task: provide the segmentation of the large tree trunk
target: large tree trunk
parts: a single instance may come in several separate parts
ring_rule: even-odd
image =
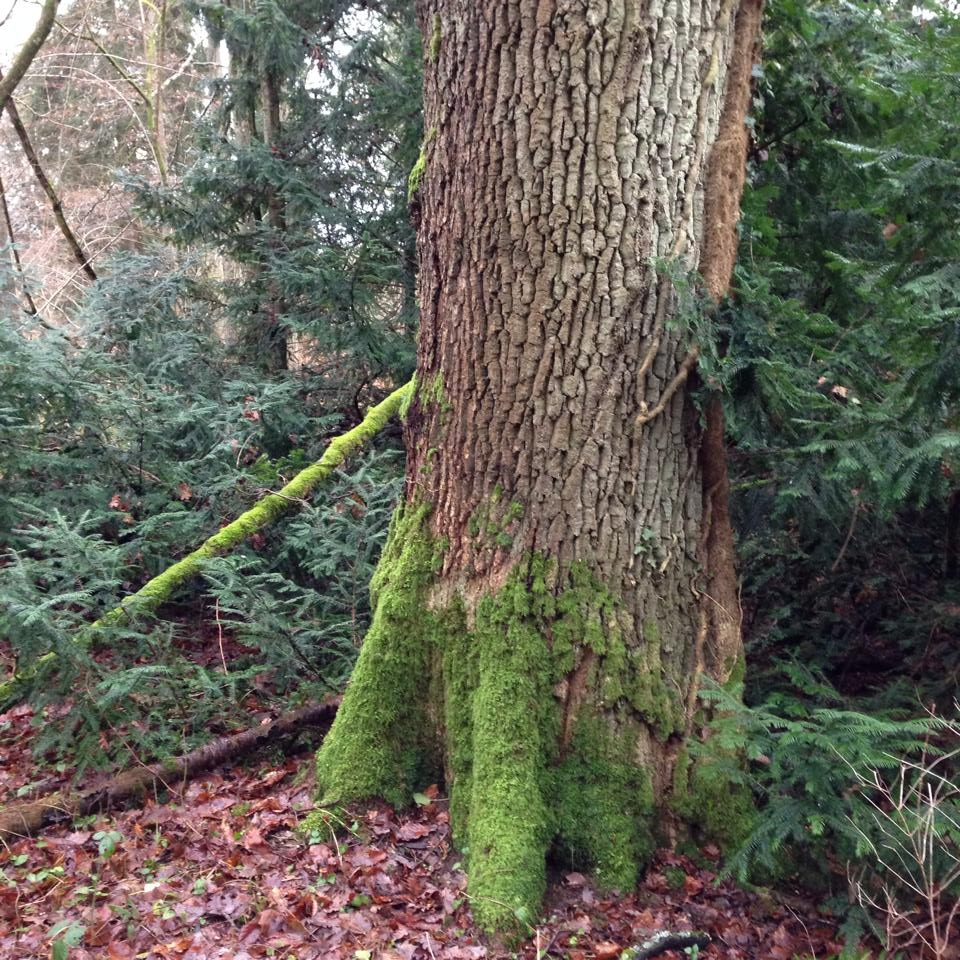
[[[696,734],[697,692],[704,672],[723,684],[740,671],[742,659],[719,403],[700,411],[691,396],[698,350],[679,310],[678,278],[719,296],[729,281],[745,155],[744,112],[760,12],[760,0],[683,0],[666,6],[644,0],[419,0],[426,56],[424,149],[410,182],[419,218],[421,325],[416,394],[407,413],[407,491],[373,585],[377,612],[343,705],[317,760],[324,802],[378,795],[403,804],[423,781],[440,777],[449,789],[454,836],[467,848],[474,911],[482,923],[498,928],[535,909],[543,889],[545,857],[551,850],[612,886],[630,886],[654,842],[690,813],[734,833],[745,811],[737,794],[691,767],[683,743]]]

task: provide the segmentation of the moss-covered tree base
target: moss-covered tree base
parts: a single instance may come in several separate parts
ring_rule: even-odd
[[[653,849],[657,810],[651,778],[641,758],[649,754],[651,719],[640,717],[626,698],[612,705],[603,698],[605,643],[611,664],[623,665],[617,646],[585,627],[585,620],[600,622],[599,611],[613,603],[608,593],[580,572],[558,587],[555,565],[540,556],[529,557],[515,568],[500,588],[479,598],[432,603],[444,546],[429,537],[427,508],[408,506],[397,512],[373,586],[375,616],[338,715],[317,757],[320,804],[330,806],[377,796],[403,806],[428,782],[443,781],[449,792],[453,837],[467,855],[471,901],[475,917],[486,930],[515,930],[534,920],[545,889],[547,855],[592,873],[604,887],[630,889]],[[584,691],[571,718],[568,690],[574,668]]]

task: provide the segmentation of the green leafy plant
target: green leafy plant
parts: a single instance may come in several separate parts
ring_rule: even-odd
[[[949,720],[929,716],[910,719],[893,719],[835,707],[819,706],[808,699],[781,694],[756,707],[744,707],[722,690],[707,691],[705,695],[719,711],[711,727],[711,738],[729,752],[730,761],[722,774],[728,782],[751,786],[763,811],[742,847],[729,858],[725,869],[745,881],[751,876],[788,879],[825,892],[846,882],[847,869],[864,855],[863,837],[872,829],[875,809],[854,770],[876,770],[880,776],[897,773],[904,761],[930,755],[938,732],[950,729]],[[840,699],[823,681],[812,678],[805,687]]]

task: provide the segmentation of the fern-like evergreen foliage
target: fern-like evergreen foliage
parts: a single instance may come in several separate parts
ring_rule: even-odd
[[[708,374],[726,393],[729,434],[733,442],[734,507],[740,542],[751,669],[748,697],[756,703],[775,680],[774,659],[794,654],[822,667],[843,690],[873,697],[882,706],[934,701],[940,711],[952,711],[960,664],[953,637],[958,624],[957,539],[960,511],[956,473],[960,356],[957,271],[960,253],[956,118],[940,105],[958,100],[960,27],[955,11],[938,4],[878,9],[870,3],[797,3],[787,0],[769,7],[762,69],[757,69],[754,127],[735,295],[721,308],[716,325],[726,349]]]
[[[255,536],[233,555],[209,561],[202,581],[187,586],[161,610],[90,631],[94,620],[322,454],[329,439],[356,424],[368,407],[410,376],[414,359],[413,234],[406,211],[406,178],[419,150],[419,39],[408,3],[303,3],[285,0],[246,11],[201,4],[198,20],[231,50],[229,74],[211,90],[212,106],[188,133],[165,186],[148,183],[135,166],[120,171],[149,227],[110,262],[98,263],[100,279],[71,315],[70,339],[19,313],[14,296],[2,300],[11,322],[0,323],[0,641],[6,672],[42,668],[31,695],[47,718],[38,749],[59,748],[79,764],[126,761],[168,755],[226,728],[248,724],[250,710],[320,695],[344,684],[369,618],[368,587],[400,484],[399,429],[394,426],[296,515]]]
[[[214,108],[196,131],[181,183],[163,189],[138,183],[139,207],[183,251],[191,252],[180,268],[198,283],[198,293],[232,331],[236,349],[249,364],[270,372],[296,366],[308,368],[332,401],[357,404],[370,399],[376,379],[408,380],[414,365],[413,335],[418,317],[414,293],[415,243],[406,205],[406,181],[421,142],[420,43],[411,5],[394,1],[375,3],[258,3],[248,11],[212,3],[199,4],[200,17],[214,41],[224,43],[230,54],[230,74],[215,89]],[[271,118],[263,105],[264,90],[272,90],[283,116]],[[210,270],[211,257],[221,262],[220,278]]]
[[[910,848],[908,830],[911,811],[906,810],[898,835],[879,814],[890,809],[888,783],[899,782],[904,790],[924,791],[931,772],[948,781],[957,777],[958,728],[954,721],[934,715],[910,718],[870,714],[851,708],[821,674],[792,662],[780,665],[793,693],[775,695],[752,709],[720,688],[704,692],[705,699],[718,709],[711,725],[710,763],[715,765],[718,745],[730,763],[712,767],[711,775],[752,790],[762,811],[745,843],[728,859],[725,869],[742,880],[784,881],[837,897],[837,908],[844,910],[850,877],[879,871],[875,847],[900,843],[895,853],[901,865],[909,862],[911,875],[924,868]],[[956,859],[957,843],[955,793],[937,811],[930,838]],[[881,879],[892,888],[905,889],[901,879],[892,874]],[[701,748],[691,744],[694,757]]]
[[[139,759],[176,753],[212,733],[246,722],[251,698],[265,702],[314,697],[343,685],[369,620],[368,586],[400,487],[401,464],[395,435],[386,438],[292,517],[263,532],[232,555],[209,562],[203,583],[190,584],[159,614],[92,629],[90,625],[131,592],[322,454],[325,438],[342,430],[343,416],[311,407],[308,382],[292,374],[266,382],[234,362],[187,319],[167,315],[121,329],[112,318],[109,337],[91,325],[90,339],[80,353],[61,340],[11,342],[10,365],[4,364],[6,455],[12,468],[0,473],[4,522],[0,532],[0,635],[9,645],[8,667],[31,670],[51,651],[57,655],[33,689],[37,707],[51,707],[69,696],[72,708],[38,740],[38,749],[64,749],[82,764],[124,760],[135,743]],[[25,349],[56,352],[52,363],[18,363]]]
[[[758,88],[759,100],[738,280],[740,295],[728,316],[732,425],[745,449],[767,449],[772,442],[791,454],[788,467],[807,492],[820,492],[827,482],[858,490],[874,510],[889,512],[906,502],[925,505],[948,491],[957,442],[952,437],[960,370],[957,334],[960,244],[955,227],[960,206],[955,123],[937,106],[960,95],[960,22],[945,8],[895,8],[878,17],[871,5],[785,4],[776,4]],[[804,482],[804,462],[821,477]]]

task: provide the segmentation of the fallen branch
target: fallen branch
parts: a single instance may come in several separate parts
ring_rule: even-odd
[[[153,611],[172,596],[175,589],[201,572],[203,560],[227,553],[248,537],[271,523],[290,510],[293,505],[302,503],[320,482],[324,480],[354,452],[381,432],[411,393],[414,385],[411,381],[396,390],[379,404],[371,408],[361,423],[346,433],[331,440],[322,458],[302,471],[278,492],[269,494],[191,553],[165,570],[77,635],[73,642],[82,647],[92,645],[99,630],[134,614]],[[22,698],[26,686],[38,670],[49,666],[56,660],[56,653],[50,652],[40,657],[31,670],[15,674],[0,684],[0,711]]]
[[[218,739],[176,759],[122,772],[104,786],[74,794],[55,793],[39,800],[5,807],[0,813],[0,841],[7,841],[35,834],[50,825],[72,821],[80,817],[110,810],[160,790],[172,789],[203,772],[236,757],[247,755],[267,745],[271,745],[298,732],[304,727],[320,724],[330,726],[339,704],[340,697],[331,697],[322,702],[286,713],[271,722]]]
[[[687,950],[691,948],[703,949],[710,943],[710,936],[702,932],[682,932],[660,931],[635,947],[631,947],[623,952],[621,960],[646,960],[669,950]]]

